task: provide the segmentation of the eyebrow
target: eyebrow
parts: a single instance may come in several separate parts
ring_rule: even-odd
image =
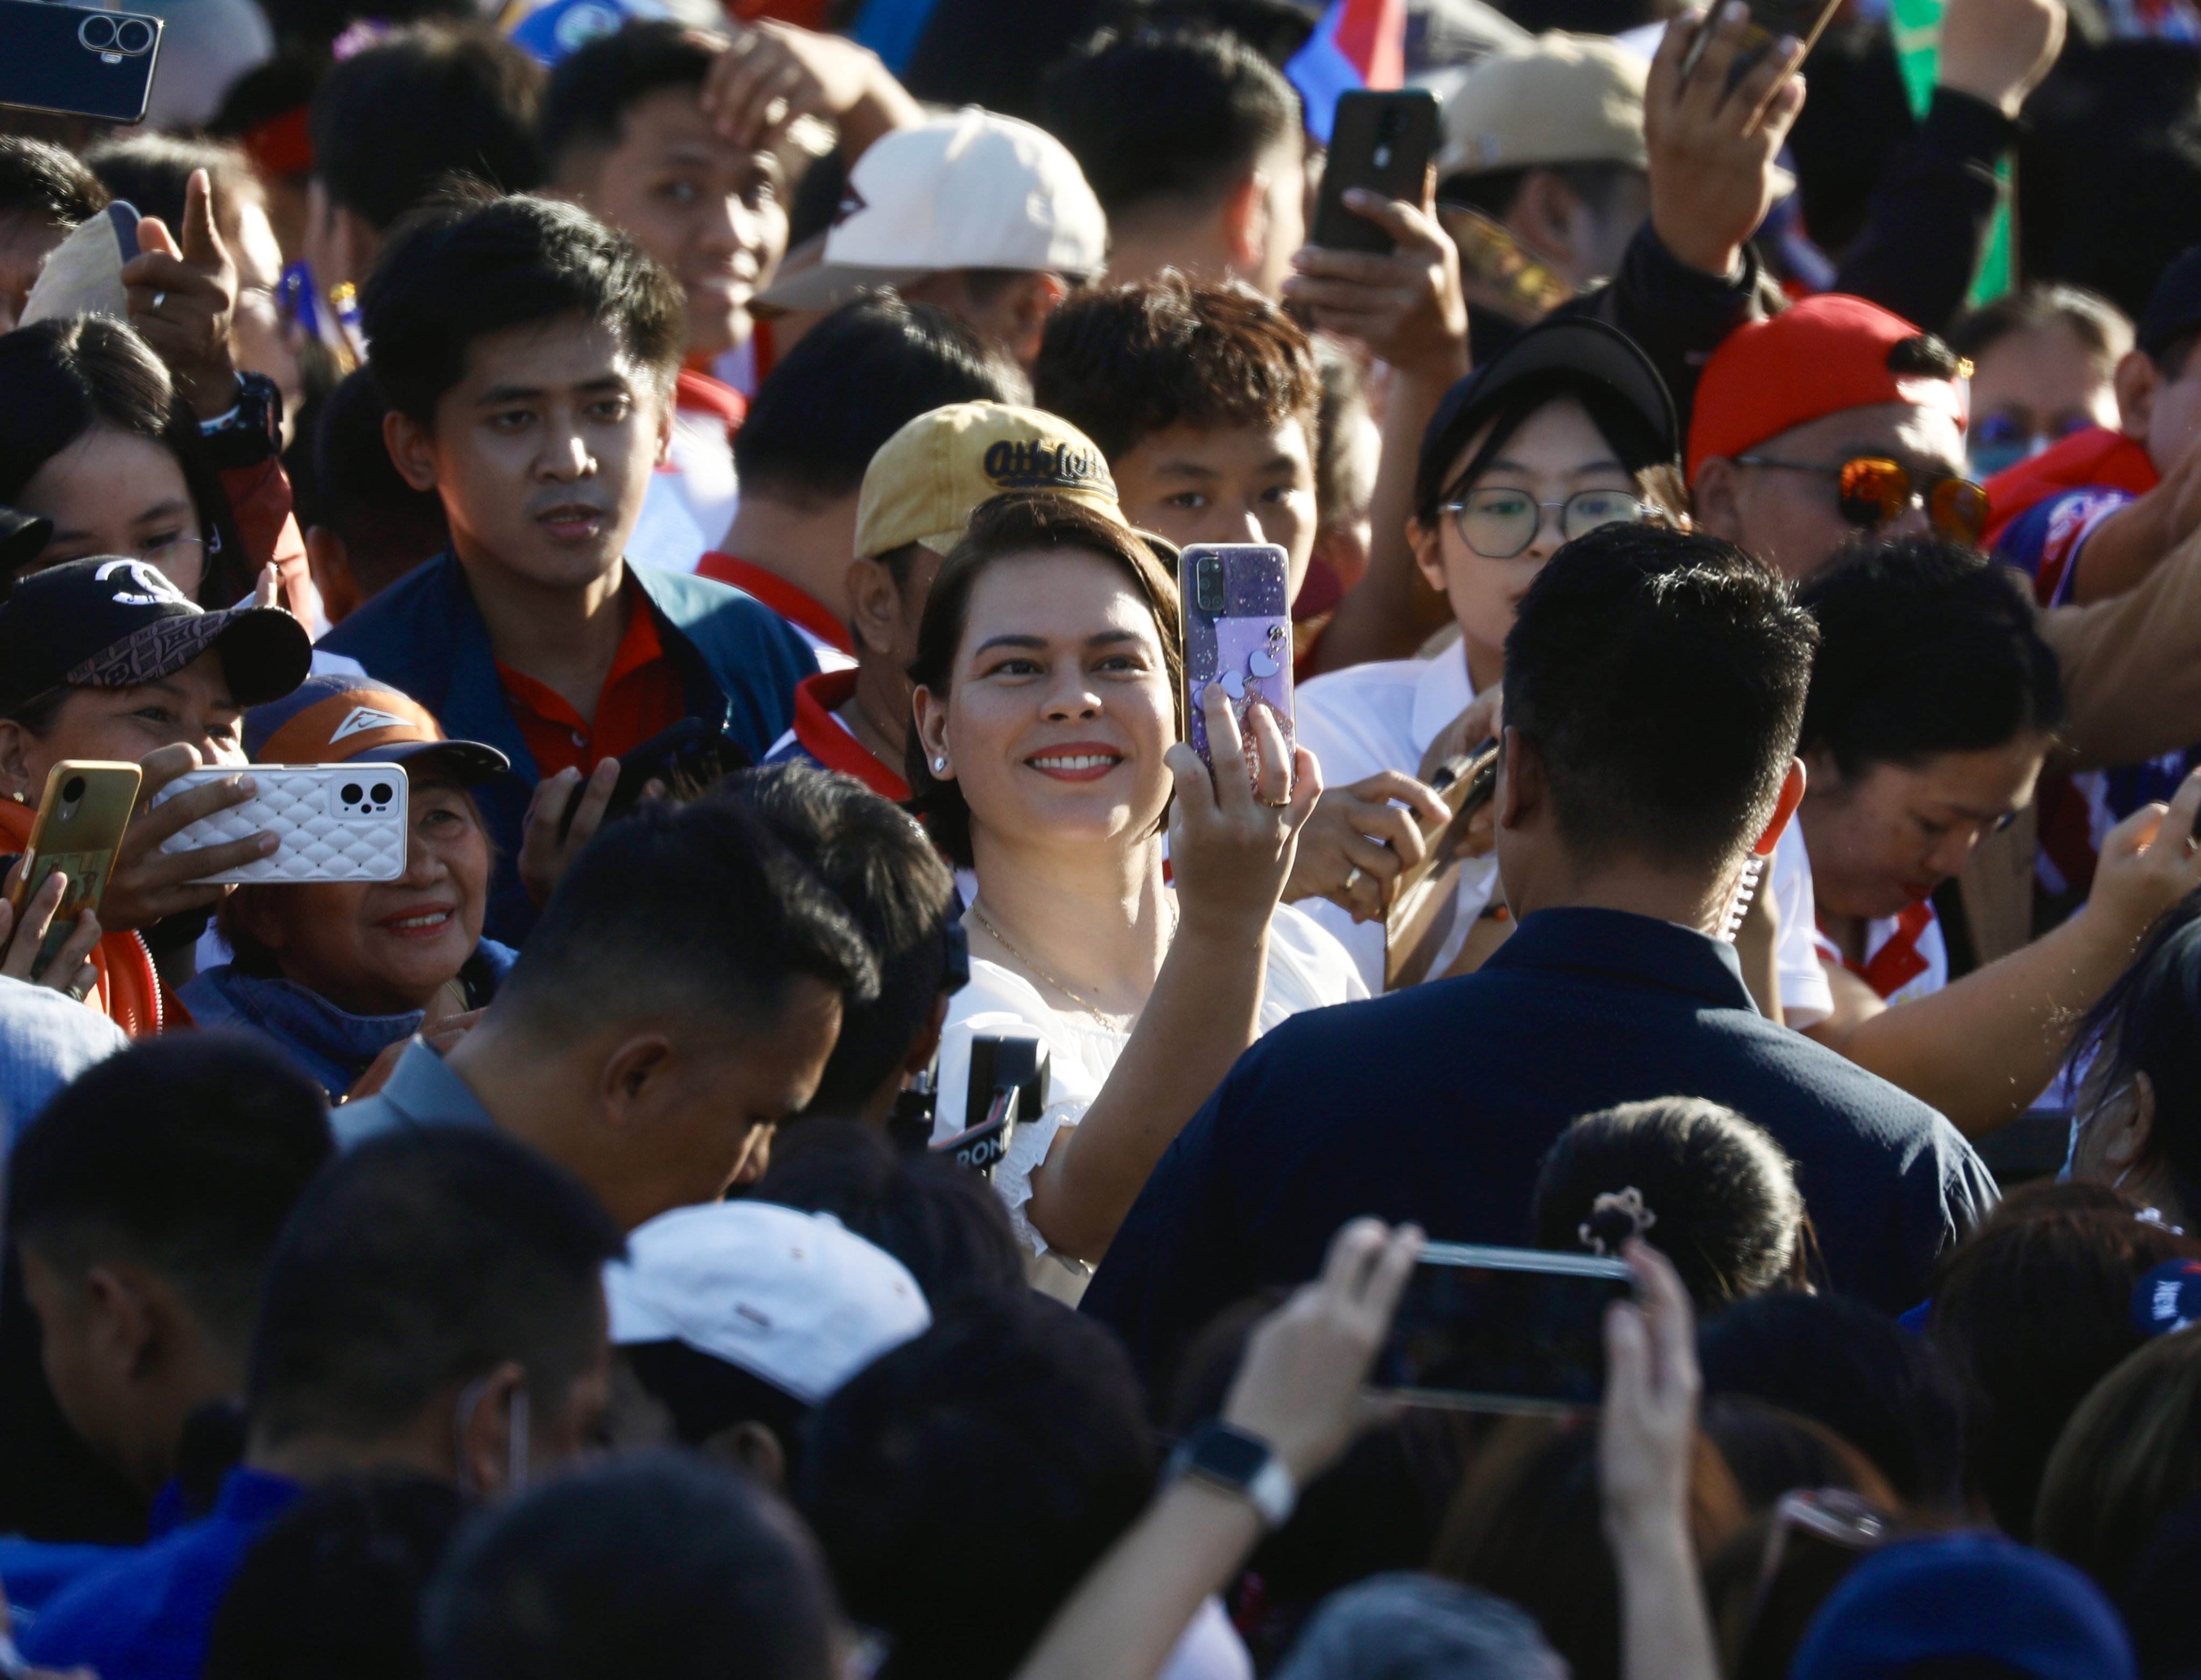
[[[1050,644],[1047,638],[1030,634],[1007,633],[989,638],[972,650],[974,658],[998,646],[1028,649],[1044,649]],[[1139,632],[1132,629],[1117,628],[1095,633],[1086,638],[1083,645],[1089,649],[1140,639]]]
[[[490,387],[476,399],[476,407],[486,408],[515,402],[538,399],[551,394],[552,387],[502,385]],[[581,381],[568,389],[585,394],[608,391],[628,392],[632,388],[623,375],[613,373]]]
[[[1567,470],[1564,476],[1580,477],[1600,471],[1626,474],[1629,471],[1623,462],[1608,458],[1594,461]],[[1511,472],[1529,476],[1536,475],[1537,469],[1510,458],[1501,456],[1491,461],[1483,470]]]
[[[169,497],[133,515],[130,522],[133,525],[191,514],[194,511],[188,501]],[[59,543],[79,540],[96,534],[87,530],[74,528],[56,528],[50,539],[50,543]]]

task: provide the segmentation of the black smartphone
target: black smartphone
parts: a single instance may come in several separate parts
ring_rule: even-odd
[[[1428,1244],[1403,1296],[1370,1383],[1415,1403],[1456,1409],[1547,1413],[1594,1409],[1601,1401],[1605,1379],[1604,1322],[1609,1305],[1633,1296],[1633,1273],[1624,1262],[1588,1255],[1474,1245]]]
[[[963,1122],[966,1129],[981,1124],[989,1117],[995,1098],[1002,1090],[1015,1090],[1021,1096],[1020,1112],[1026,1118],[1036,1117],[1043,1110],[1049,1058],[1047,1044],[1034,1037],[988,1034],[973,1035]]]
[[[1750,0],[1750,18],[1742,44],[1729,72],[1729,91],[1738,85],[1781,36],[1794,36],[1803,43],[1806,56],[1841,4],[1841,0]],[[1681,68],[1683,80],[1692,74],[1709,46],[1717,10],[1709,15]]]
[[[632,812],[649,781],[660,780],[675,795],[684,799],[701,796],[728,773],[751,767],[746,750],[701,719],[689,716],[620,756],[620,768],[602,821],[607,825]],[[561,819],[560,840],[569,832],[586,789],[586,778],[574,788]]]
[[[1428,170],[1439,141],[1441,106],[1435,96],[1424,89],[1391,91],[1350,91],[1339,96],[1312,231],[1312,244],[1329,249],[1387,254],[1394,248],[1393,238],[1376,223],[1347,208],[1342,194],[1355,186],[1417,204],[1423,201]]]
[[[111,123],[136,124],[144,119],[160,47],[164,23],[156,16],[64,5],[50,0],[0,0],[0,105],[85,116]]]
[[[985,1117],[978,1124],[930,1146],[930,1154],[948,1159],[989,1180],[995,1166],[1006,1156],[1013,1142],[1019,1107],[1019,1091],[1011,1087],[995,1090]]]

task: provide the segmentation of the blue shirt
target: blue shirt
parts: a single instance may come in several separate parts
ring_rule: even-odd
[[[1517,1245],[1529,1241],[1531,1194],[1542,1155],[1572,1119],[1622,1102],[1682,1094],[1721,1101],[1766,1129],[1794,1161],[1834,1286],[1896,1313],[1927,1294],[1931,1261],[1996,1200],[1994,1181],[1962,1136],[1940,1113],[1840,1056],[1758,1013],[1731,947],[1666,921],[1606,910],[1555,908],[1529,915],[1477,973],[1294,1017],[1248,1049],[1164,1157],[1110,1248],[1082,1306],[1119,1330],[1150,1381],[1167,1376],[1187,1342],[1219,1310],[1270,1284],[1293,1285],[1318,1275],[1330,1236],[1356,1215],[1418,1222],[1435,1239]]]
[[[47,1668],[90,1667],[103,1680],[196,1680],[202,1668],[216,1612],[237,1569],[258,1532],[303,1495],[303,1489],[290,1480],[241,1466],[228,1472],[213,1513],[75,1581],[50,1601],[18,1642],[27,1660]]]
[[[348,1150],[369,1138],[408,1126],[459,1125],[493,1129],[495,1120],[477,1096],[432,1047],[417,1037],[401,1057],[382,1090],[376,1095],[341,1105],[331,1112],[331,1125],[340,1149]]]
[[[126,1047],[129,1039],[107,1015],[54,990],[0,975],[0,1154],[58,1091],[91,1065]]]

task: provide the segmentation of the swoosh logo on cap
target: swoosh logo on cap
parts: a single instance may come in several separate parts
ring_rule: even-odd
[[[415,726],[412,720],[383,711],[364,706],[353,708],[329,737],[329,743],[332,745],[349,737],[374,729],[390,727],[411,729]]]

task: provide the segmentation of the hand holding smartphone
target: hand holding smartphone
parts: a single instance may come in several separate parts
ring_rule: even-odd
[[[1392,236],[1380,226],[1349,209],[1343,197],[1353,187],[1372,191],[1385,198],[1421,204],[1440,130],[1440,104],[1426,89],[1393,91],[1351,91],[1339,97],[1312,233],[1312,243],[1325,249],[1387,254],[1395,247]]]
[[[1185,624],[1185,714],[1189,743],[1212,770],[1215,767],[1203,699],[1211,684],[1222,687],[1237,721],[1249,778],[1258,784],[1259,768],[1253,720],[1256,710],[1266,710],[1282,737],[1288,792],[1294,743],[1291,630],[1288,555],[1273,544],[1194,545],[1184,549],[1180,558],[1180,587]]]
[[[154,795],[153,809],[195,789],[248,774],[255,784],[251,798],[186,825],[161,843],[161,852],[170,856],[273,833],[278,843],[273,853],[191,878],[192,884],[397,880],[405,872],[409,831],[407,773],[400,765],[348,762],[318,766],[266,765],[205,769],[181,774]]]
[[[67,883],[48,922],[27,978],[43,972],[67,943],[83,911],[97,913],[132,814],[143,772],[133,763],[66,760],[51,767],[27,845],[6,891],[13,925],[19,925],[51,876],[62,875]]]

